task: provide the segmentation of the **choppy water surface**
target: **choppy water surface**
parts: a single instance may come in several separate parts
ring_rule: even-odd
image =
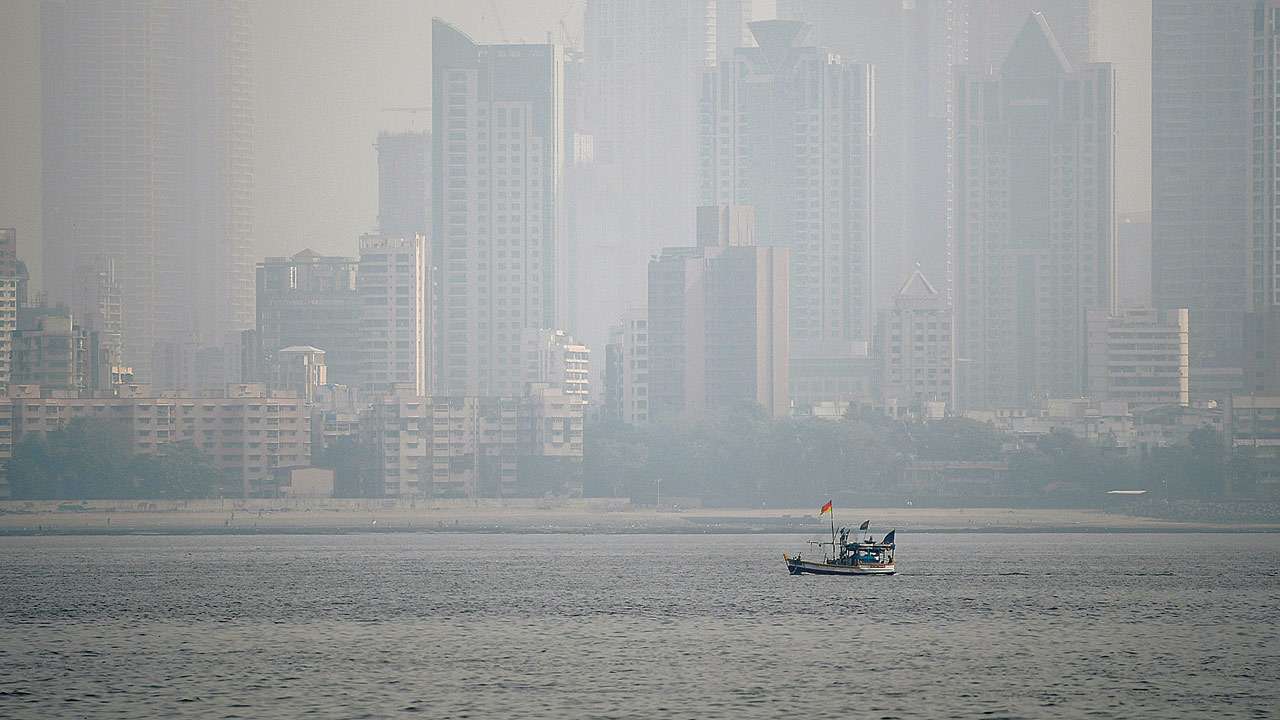
[[[755,717],[1274,717],[1280,704],[1280,607],[1280,537],[1273,535],[970,535],[901,535],[899,576],[861,578],[789,577],[780,553],[801,548],[803,538],[779,536],[531,536],[417,535],[214,537],[0,538],[0,717],[471,717],[732,718]]]

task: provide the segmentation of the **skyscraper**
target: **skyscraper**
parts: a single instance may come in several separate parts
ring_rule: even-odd
[[[515,394],[523,390],[522,330],[558,328],[564,312],[563,251],[559,225],[562,166],[562,59],[560,49],[550,44],[478,44],[448,23],[433,21],[433,240],[438,279],[437,347],[438,391],[448,394],[486,395]]]
[[[397,389],[406,389],[417,395],[427,394],[430,388],[428,362],[430,344],[427,335],[430,296],[426,291],[426,249],[424,239],[419,235],[410,238],[365,235],[360,238],[360,261],[356,279],[361,317],[359,328],[361,339],[359,358],[362,391],[370,394],[385,393]]]
[[[649,263],[648,376],[648,409],[650,418],[667,420],[684,415],[696,417],[704,413],[734,411],[753,403],[775,418],[789,414],[788,377],[788,249],[755,246],[752,208],[725,206],[698,209],[698,247],[667,248]]]
[[[423,132],[380,132],[376,144],[378,167],[378,228],[382,235],[412,238],[416,233],[428,237],[431,226],[431,134]]]
[[[112,263],[122,292],[125,359],[146,380],[157,344],[216,346],[253,323],[253,270],[251,250],[253,174],[249,4],[246,0],[210,3],[175,0],[57,0],[41,4],[42,37],[45,285],[53,302],[72,302],[78,267],[98,256]]]
[[[254,358],[254,367],[264,368],[262,380],[269,376],[267,370],[275,365],[275,355],[283,348],[297,346],[312,346],[325,351],[327,377],[330,382],[356,386],[362,382],[361,359],[362,301],[357,289],[357,259],[349,257],[323,256],[308,248],[290,257],[269,257],[257,265],[257,304],[256,343],[260,348],[262,357]]]
[[[588,303],[610,303],[606,318],[617,318],[628,306],[643,305],[647,260],[661,248],[692,236],[698,197],[697,147],[699,96],[703,72],[732,56],[734,49],[749,42],[746,26],[751,14],[751,0],[587,0],[584,19],[584,93],[586,97],[584,132],[593,136],[594,188],[610,212],[599,220],[593,253],[606,256],[610,266],[604,271],[614,281],[607,294],[583,299]],[[588,342],[603,342],[604,338],[587,335]]]
[[[1191,392],[1197,394],[1197,374],[1241,367],[1243,315],[1250,305],[1251,189],[1256,181],[1250,159],[1255,125],[1251,108],[1254,4],[1253,0],[1223,0],[1219,2],[1187,2],[1183,0],[1152,0],[1152,293],[1155,306],[1165,310],[1189,308],[1191,331]]]
[[[904,278],[919,264],[926,275],[944,281],[949,275],[945,222],[947,111],[951,106],[952,66],[964,63],[965,2],[946,0],[920,0],[910,3],[875,0],[781,0],[778,17],[809,22],[813,29],[810,42],[839,53],[847,61],[874,66],[874,129],[873,296],[877,305],[889,308]]]
[[[1083,392],[1085,321],[1087,310],[1113,308],[1114,225],[1111,67],[1104,64],[1073,66],[1059,47],[1043,14],[1030,16],[996,76],[977,69],[959,74],[957,83],[956,192],[956,332],[960,400],[963,407],[1024,406],[1043,397],[1077,397]]]
[[[739,48],[732,62],[722,63],[718,72],[706,76],[701,123],[701,196],[705,205],[736,204],[755,206],[759,244],[791,248],[791,344],[794,351],[812,354],[871,340],[873,70],[867,65],[851,63],[825,49],[805,44],[809,26],[799,21],[759,21],[749,25],[759,47]]]

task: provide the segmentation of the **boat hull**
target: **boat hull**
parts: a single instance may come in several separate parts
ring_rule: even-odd
[[[873,575],[891,575],[896,574],[896,566],[892,563],[881,565],[839,565],[820,562],[804,561],[784,556],[787,568],[790,574],[795,575],[808,574],[850,576]]]

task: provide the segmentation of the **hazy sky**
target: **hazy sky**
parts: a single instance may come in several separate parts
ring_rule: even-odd
[[[257,218],[255,229],[259,254],[284,254],[309,246],[323,252],[355,254],[357,234],[372,229],[376,218],[376,170],[373,143],[378,130],[427,127],[428,116],[386,112],[382,108],[426,105],[430,94],[430,20],[435,15],[451,21],[481,41],[502,41],[494,10],[508,39],[543,42],[549,30],[560,43],[560,19],[564,20],[571,37],[580,42],[584,0],[262,0],[254,4],[256,78]],[[40,151],[39,0],[0,0],[0,185],[0,226],[18,227],[21,254],[38,279],[40,263]],[[773,0],[757,1],[757,17],[772,17]]]

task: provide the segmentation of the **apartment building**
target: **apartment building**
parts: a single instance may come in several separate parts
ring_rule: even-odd
[[[133,453],[151,454],[174,442],[190,442],[210,456],[214,465],[222,472],[227,490],[243,497],[273,497],[276,493],[273,475],[276,468],[309,465],[311,440],[310,419],[299,398],[270,392],[261,384],[230,385],[223,392],[204,395],[178,394],[156,396],[146,384],[120,386],[114,394],[107,396],[44,389],[34,385],[16,385],[10,388],[14,443],[32,434],[45,434],[60,429],[76,419],[96,419],[125,425]]]
[[[886,405],[895,405],[903,411],[922,412],[926,403],[942,403],[944,407],[953,405],[954,367],[952,325],[953,314],[945,297],[917,269],[901,287],[895,299],[893,308],[880,312],[878,352],[881,365],[881,394]]]
[[[426,393],[430,386],[428,373],[429,341],[427,333],[430,295],[427,291],[427,250],[423,236],[395,237],[369,234],[360,237],[360,260],[356,283],[361,314],[360,331],[360,385],[362,390],[371,393],[387,392],[395,387],[407,384],[417,396]]]
[[[328,377],[331,382],[355,385],[361,383],[361,334],[362,306],[357,287],[358,260],[350,257],[328,256],[306,249],[290,257],[269,257],[257,265],[256,285],[257,292],[255,368],[262,368],[261,377],[245,378],[260,382],[268,379],[265,369],[269,368],[277,351],[289,346],[312,346],[325,351]]]
[[[1129,308],[1113,314],[1103,310],[1090,310],[1087,316],[1087,394],[1097,400],[1122,400],[1135,410],[1164,405],[1188,406],[1190,402],[1189,314],[1187,309],[1163,311],[1146,308]]]

